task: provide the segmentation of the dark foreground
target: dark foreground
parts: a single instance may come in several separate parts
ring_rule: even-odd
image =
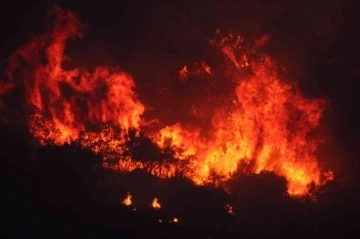
[[[155,179],[143,172],[117,173],[98,167],[100,158],[85,150],[74,150],[74,146],[33,148],[32,141],[20,127],[2,126],[0,135],[2,148],[0,152],[1,158],[1,228],[0,233],[2,238],[83,238],[207,238],[258,237],[270,235],[293,237],[316,236],[323,237],[328,236],[342,238],[355,236],[359,231],[358,225],[359,209],[358,204],[359,192],[354,189],[342,190],[330,185],[333,190],[319,195],[319,202],[313,203],[308,200],[293,200],[284,194],[286,189],[281,180],[272,175],[248,176],[238,183],[240,189],[247,186],[247,191],[232,198],[222,191],[214,188],[196,187],[184,179],[164,180]],[[134,205],[130,207],[122,206],[121,201],[130,190],[134,195]],[[149,204],[154,196],[159,197],[163,207],[158,211],[153,210]],[[234,206],[235,216],[227,214],[223,207],[229,200]],[[175,215],[179,218],[179,223],[169,222]]]

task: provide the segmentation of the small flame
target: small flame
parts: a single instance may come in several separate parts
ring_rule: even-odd
[[[188,73],[189,73],[186,64],[179,72],[180,80],[181,82],[185,82],[186,81],[188,77]]]
[[[192,62],[187,65],[183,66],[184,67],[180,70],[178,72],[180,82],[184,83],[185,82],[190,78],[188,77],[194,77],[194,76],[198,77],[203,78],[208,75],[213,75],[213,72],[210,66],[204,61],[200,62],[202,63],[197,62],[193,61],[195,62]]]
[[[123,204],[127,206],[129,206],[133,203],[132,202],[131,198],[132,200],[132,196],[129,192],[127,196],[122,202]],[[136,209],[135,207],[133,211],[137,210]]]
[[[210,65],[209,67],[205,61],[204,60],[201,64],[202,67],[206,74],[207,72],[208,75],[212,75],[213,73],[211,67],[210,69]]]
[[[226,205],[224,206],[226,207],[224,207],[227,212],[228,213],[232,215],[234,215],[233,208],[233,206],[228,204]]]
[[[151,204],[154,209],[157,210],[161,208],[161,206],[159,202],[158,203],[158,198],[155,197],[152,202],[152,204]]]
[[[172,221],[175,223],[178,223],[179,222],[178,218],[174,217]]]

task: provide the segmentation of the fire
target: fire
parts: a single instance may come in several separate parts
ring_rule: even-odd
[[[184,83],[185,82],[191,77],[195,77],[202,78],[206,75],[213,75],[213,73],[211,67],[204,61],[203,61],[200,63],[194,61],[194,62],[184,66],[178,73],[180,82]]]
[[[235,89],[236,98],[232,101],[232,106],[230,110],[216,109],[212,117],[212,134],[210,138],[201,137],[200,131],[188,131],[179,124],[168,126],[160,130],[160,138],[159,145],[163,145],[166,138],[170,138],[174,146],[183,148],[185,153],[196,154],[198,160],[190,162],[192,170],[188,175],[198,184],[207,183],[212,171],[228,180],[241,163],[251,165],[250,172],[257,173],[264,171],[272,171],[288,179],[288,192],[292,195],[298,195],[307,194],[310,182],[319,185],[333,178],[333,174],[322,170],[315,155],[316,149],[320,141],[314,137],[310,137],[312,131],[319,126],[326,101],[319,99],[305,99],[298,89],[294,86],[281,79],[274,61],[268,56],[262,56],[260,60],[248,61],[249,57],[243,54],[237,57],[243,41],[241,37],[224,37],[218,42],[211,42],[218,47],[236,68],[237,80],[237,85]],[[251,70],[251,74],[243,74],[247,70]]]
[[[154,209],[157,210],[161,208],[161,206],[159,202],[158,203],[158,198],[155,197],[152,202],[151,204]]]
[[[71,12],[66,12],[56,5],[54,11],[56,21],[52,31],[35,38],[28,44],[22,47],[12,55],[7,72],[11,83],[24,84],[26,103],[36,107],[49,120],[40,128],[37,121],[30,121],[30,128],[35,137],[45,144],[50,141],[58,145],[78,139],[81,132],[87,131],[92,124],[111,122],[125,130],[131,127],[139,128],[140,116],[144,111],[144,107],[138,100],[133,90],[135,84],[131,76],[119,70],[106,67],[97,67],[93,73],[79,67],[68,70],[63,68],[63,63],[70,58],[64,55],[65,43],[70,38],[81,37],[84,26],[78,19],[77,15]],[[19,82],[13,75],[21,68],[23,82]]]
[[[185,65],[179,72],[180,80],[181,82],[185,82],[187,80],[189,72],[187,66]]]
[[[312,183],[319,186],[334,178],[333,172],[321,168],[315,153],[321,140],[312,136],[313,131],[320,126],[320,121],[327,102],[323,99],[306,99],[296,86],[283,78],[277,63],[269,56],[261,54],[261,48],[269,39],[268,34],[254,41],[253,47],[245,46],[243,38],[235,35],[221,36],[218,29],[215,33],[219,39],[210,41],[223,55],[234,84],[231,88],[233,96],[226,96],[224,102],[212,101],[208,103],[211,112],[205,113],[205,118],[210,119],[210,124],[206,129],[199,126],[179,123],[163,127],[158,133],[149,136],[162,150],[170,146],[175,152],[175,158],[180,162],[188,162],[185,169],[177,161],[165,166],[159,165],[151,173],[164,177],[173,177],[175,171],[181,171],[196,184],[205,184],[213,181],[212,175],[218,175],[223,184],[240,168],[246,166],[243,173],[259,173],[263,171],[271,171],[286,178],[288,182],[288,192],[292,195],[303,195],[308,193],[308,185]],[[33,39],[30,43],[22,47],[11,56],[7,70],[8,82],[0,84],[0,94],[4,94],[17,87],[23,87],[26,103],[38,109],[29,117],[29,129],[42,145],[50,143],[61,145],[68,142],[76,141],[104,157],[104,167],[108,158],[117,158],[119,163],[115,168],[130,171],[143,165],[122,155],[126,135],[132,127],[139,132],[145,107],[139,100],[135,92],[135,81],[130,75],[115,68],[99,66],[92,72],[82,68],[65,69],[62,64],[70,59],[64,55],[65,44],[68,39],[83,36],[84,25],[80,22],[77,15],[71,12],[66,12],[56,5],[53,12],[55,16],[55,24],[51,31]],[[178,73],[181,81],[187,81],[189,77],[210,78],[223,78],[204,61],[186,64]],[[157,210],[161,207],[156,197],[151,205]],[[122,202],[126,205],[131,205],[131,194]]]
[[[127,196],[122,202],[123,204],[127,206],[130,206],[132,203],[132,199],[131,201],[132,197],[132,196],[129,192]],[[136,210],[135,208],[134,211]]]
[[[172,221],[172,222],[177,223],[179,222],[178,218],[174,217]]]
[[[199,131],[194,132],[190,132],[183,129],[179,123],[174,125],[162,128],[157,136],[156,142],[162,147],[166,147],[167,143],[171,143],[171,145],[179,149],[182,149],[181,152],[179,151],[176,152],[176,157],[183,159],[188,156],[195,155],[197,153],[195,144],[198,143],[194,140],[191,140],[192,137],[198,137],[199,135],[198,136]],[[171,142],[166,141],[170,138]]]
[[[226,212],[232,215],[234,215],[233,208],[233,206],[229,205],[227,205],[223,208],[227,211]]]

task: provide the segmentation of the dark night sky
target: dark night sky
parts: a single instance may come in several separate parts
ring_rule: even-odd
[[[98,64],[117,65],[134,76],[137,83],[140,99],[157,109],[161,106],[160,114],[167,115],[173,112],[174,106],[178,107],[183,103],[171,93],[161,95],[164,89],[173,89],[174,73],[191,59],[206,56],[207,47],[205,39],[212,36],[217,27],[224,31],[232,30],[245,36],[254,36],[264,33],[269,33],[272,39],[267,51],[275,57],[285,55],[289,56],[290,61],[301,65],[305,73],[301,78],[301,86],[304,92],[311,96],[320,96],[332,99],[328,113],[336,138],[344,149],[348,150],[355,159],[358,143],[359,120],[356,103],[359,99],[358,89],[359,85],[360,65],[358,58],[359,46],[359,31],[356,23],[360,20],[355,6],[352,2],[338,1],[300,1],[296,3],[291,1],[158,1],[154,4],[148,1],[81,1],[57,1],[62,8],[78,12],[81,19],[89,25],[84,41],[76,41],[69,45],[67,50],[73,57],[73,63],[93,67]],[[49,1],[31,1],[25,2],[14,0],[1,6],[1,16],[3,44],[0,58],[2,67],[7,56],[30,36],[44,30],[46,26],[46,11]]]

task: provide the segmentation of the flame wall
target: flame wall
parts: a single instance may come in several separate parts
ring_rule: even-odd
[[[318,146],[320,142],[312,133],[319,126],[326,102],[320,99],[306,99],[289,79],[283,79],[282,74],[283,68],[269,56],[261,53],[261,47],[270,39],[266,34],[249,45],[244,44],[244,39],[236,35],[222,36],[217,29],[215,38],[210,41],[211,45],[221,53],[222,57],[218,62],[225,62],[227,75],[231,75],[232,84],[225,84],[232,93],[221,100],[215,97],[206,99],[208,110],[202,111],[202,105],[194,105],[194,109],[189,109],[189,117],[197,112],[202,112],[202,117],[208,120],[208,125],[203,128],[196,124],[180,123],[166,126],[149,136],[161,147],[166,147],[169,137],[173,146],[180,150],[176,152],[177,160],[189,160],[189,166],[184,174],[198,184],[210,183],[213,172],[226,181],[239,169],[239,165],[247,165],[247,173],[258,173],[264,170],[272,171],[288,180],[288,192],[293,195],[302,195],[308,193],[308,186],[312,183],[318,186],[333,178],[333,173],[322,168],[315,155]],[[99,66],[92,72],[82,68],[64,69],[63,62],[71,60],[63,54],[67,39],[82,36],[83,25],[76,14],[64,11],[57,5],[53,10],[55,21],[52,30],[37,37],[14,53],[11,57],[7,72],[8,82],[1,85],[0,93],[7,93],[14,86],[23,86],[26,103],[35,107],[40,111],[29,119],[29,128],[32,133],[42,144],[53,143],[61,145],[78,139],[82,145],[106,156],[108,152],[120,156],[124,132],[131,128],[140,129],[142,117],[145,110],[144,104],[138,100],[135,90],[135,82],[130,75],[117,69]],[[179,80],[183,83],[200,77],[221,88],[221,80],[224,76],[216,73],[205,61],[185,66],[179,70]],[[131,161],[119,161],[119,169],[131,170],[142,166]],[[173,176],[177,163],[168,168],[166,173],[158,176]],[[109,123],[110,127],[95,130],[95,125]],[[111,125],[118,127],[122,130],[117,133]]]

